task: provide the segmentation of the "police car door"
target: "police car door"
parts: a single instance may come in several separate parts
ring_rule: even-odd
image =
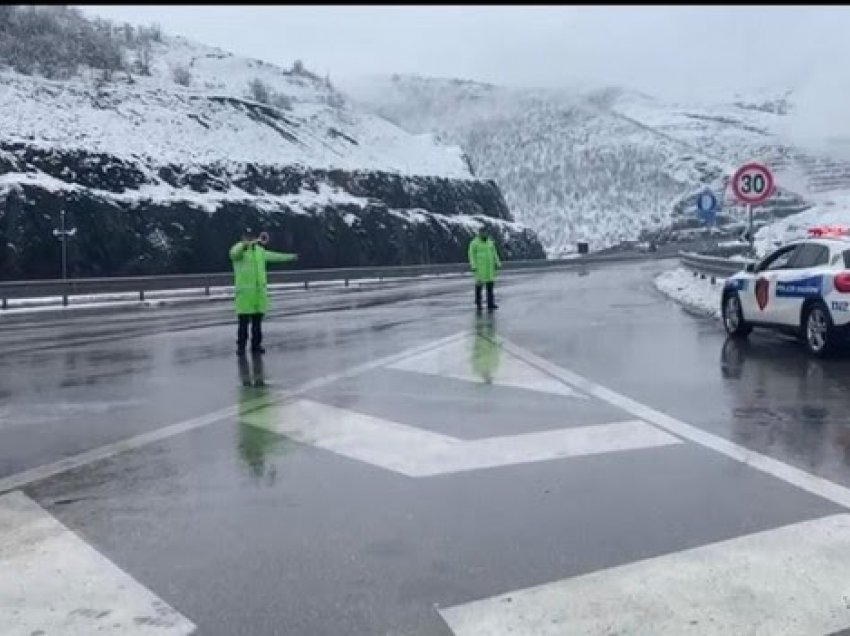
[[[759,322],[775,324],[780,318],[781,312],[776,309],[776,290],[780,275],[786,274],[788,265],[802,244],[791,244],[778,249],[758,264],[752,288],[745,292],[746,297],[745,319],[754,322]]]
[[[822,294],[822,274],[818,269],[828,264],[830,253],[828,246],[813,242],[801,244],[789,261],[787,267],[778,271],[773,303],[772,322],[792,326],[800,325],[802,305],[809,298],[820,298]]]

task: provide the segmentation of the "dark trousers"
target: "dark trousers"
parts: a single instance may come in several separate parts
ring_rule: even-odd
[[[262,324],[263,314],[259,313],[255,314],[238,314],[238,328],[237,345],[239,351],[244,351],[248,340],[248,329],[250,323],[251,329],[251,349],[255,351],[260,348],[262,341]]]
[[[475,303],[478,308],[482,308],[482,288],[486,286],[487,302],[488,308],[495,308],[494,293],[494,282],[488,282],[486,283],[476,283],[475,288]]]

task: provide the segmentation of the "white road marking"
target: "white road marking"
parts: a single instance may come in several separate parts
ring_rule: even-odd
[[[273,430],[294,440],[412,477],[425,477],[449,473],[594,454],[679,444],[680,440],[642,421],[629,421],[476,440],[464,440],[387,420],[307,400],[298,400],[281,408]],[[264,418],[256,418],[256,426],[269,428]],[[253,423],[249,416],[246,423]]]
[[[850,509],[850,489],[725,439],[688,424],[595,383],[573,372],[562,368],[502,338],[496,338],[500,345],[506,350],[540,369],[590,395],[607,402],[642,420],[649,422],[677,436],[704,446],[811,493]]]
[[[562,636],[566,634],[587,636],[651,634],[655,636],[758,634],[777,636],[825,635],[850,627],[850,612],[845,601],[850,591],[850,515],[842,514],[804,522],[567,579],[441,610],[441,614],[456,636]]]
[[[193,633],[195,625],[161,600],[73,533],[20,491],[0,497],[0,632],[5,636],[30,636],[34,634],[73,636],[89,636],[95,634],[137,636],[175,636]]]
[[[112,457],[120,454],[237,416],[241,412],[255,408],[264,408],[270,403],[270,399],[278,403],[290,400],[308,391],[317,389],[342,379],[349,378],[377,368],[388,366],[409,356],[417,355],[433,348],[443,346],[466,336],[466,332],[461,332],[447,337],[360,365],[355,366],[347,370],[309,381],[292,390],[275,392],[268,396],[245,402],[242,406],[232,406],[197,417],[167,426],[71,456],[58,461],[20,472],[0,479],[0,494],[17,489],[31,483]]]
[[[469,337],[451,344],[417,356],[407,358],[388,367],[393,369],[446,377],[465,381],[511,387],[578,398],[586,397],[572,387],[545,373],[512,354],[499,351],[498,345],[486,339],[480,340],[497,349],[493,352],[483,352],[476,349],[478,335]],[[476,369],[476,355],[481,358],[480,367]]]

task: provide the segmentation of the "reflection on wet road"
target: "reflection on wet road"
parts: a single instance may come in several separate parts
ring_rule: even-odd
[[[267,355],[237,357],[230,308],[204,306],[5,325],[0,340],[10,351],[0,359],[0,492],[0,567],[0,620],[0,633],[94,633],[97,625],[125,634],[420,634],[453,635],[638,633],[649,624],[653,634],[716,633],[826,634],[850,628],[843,595],[850,595],[850,524],[845,513],[850,497],[850,358],[816,361],[788,338],[755,334],[746,342],[727,340],[717,323],[690,316],[652,289],[651,277],[667,265],[658,262],[519,276],[502,284],[498,313],[476,315],[469,284],[456,281],[403,290],[350,310],[329,311],[330,297],[292,312],[282,298],[265,326]],[[53,586],[52,563],[63,554],[71,594]],[[13,570],[27,573],[18,584],[1,573]],[[592,608],[611,607],[607,622]]]
[[[779,339],[755,339],[751,342],[728,339],[721,348],[721,373],[727,387],[732,413],[732,439],[752,449],[782,458],[806,469],[831,478],[847,480],[847,472],[850,465],[850,416],[842,402],[848,399],[848,368],[850,361],[847,357],[820,361],[809,356],[795,342]]]

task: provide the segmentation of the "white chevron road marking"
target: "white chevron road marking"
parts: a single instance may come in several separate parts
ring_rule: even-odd
[[[194,625],[98,552],[20,491],[0,496],[0,634],[7,636],[31,636],[35,634],[71,636],[111,635],[138,636],[183,636],[195,631]]]
[[[655,636],[758,634],[777,636],[823,635],[850,628],[850,576],[850,515],[844,514],[808,521],[517,591],[440,610],[441,615],[456,636],[607,636],[613,634],[628,636],[651,634]]]
[[[580,456],[677,444],[682,443],[677,438],[639,420],[634,420],[473,440],[464,440],[387,420],[307,400],[299,400],[282,407],[271,424],[262,414],[245,418],[246,423],[268,428],[291,439],[412,477],[427,477],[441,474]]]
[[[571,386],[550,375],[543,372],[523,360],[508,352],[502,351],[494,341],[477,335],[472,335],[468,337],[419,355],[407,358],[388,367],[392,369],[438,376],[481,384],[517,388],[586,400],[586,396]]]

